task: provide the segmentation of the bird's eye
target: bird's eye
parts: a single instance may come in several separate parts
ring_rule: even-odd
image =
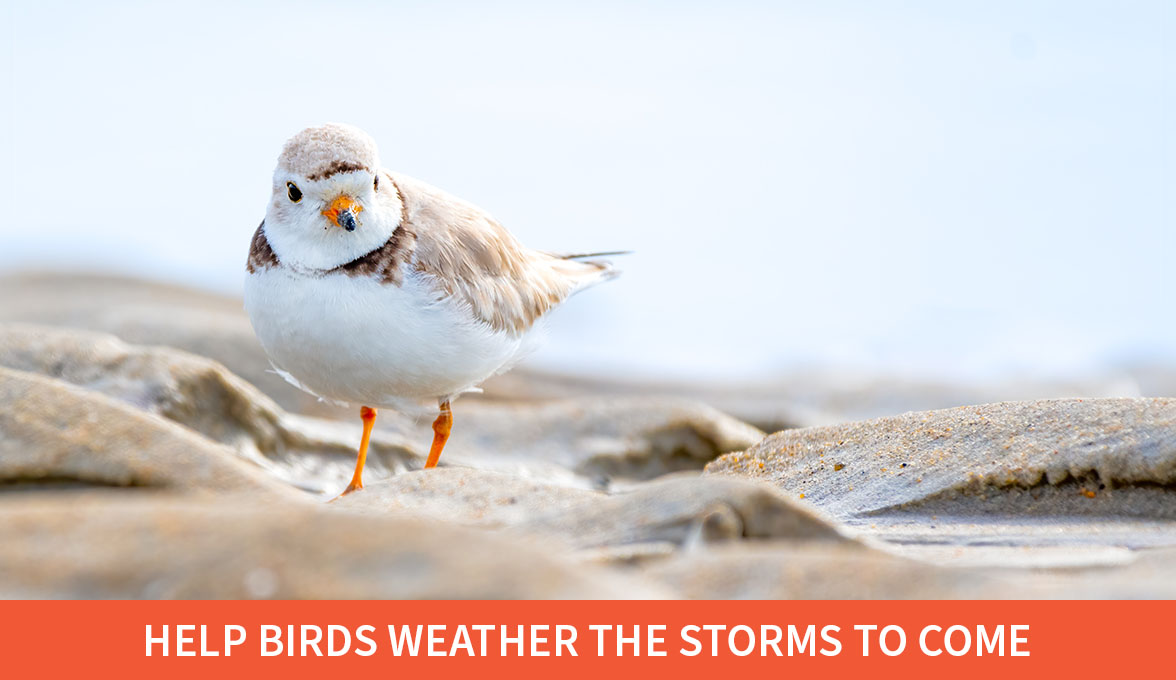
[[[378,191],[379,185],[379,179],[378,175],[374,177],[373,188],[376,191]]]
[[[296,185],[292,182],[287,182],[288,196],[291,201],[297,203],[302,199],[302,193]]]

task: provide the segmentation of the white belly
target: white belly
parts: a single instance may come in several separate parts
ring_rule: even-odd
[[[381,283],[371,278],[337,273],[322,276],[297,274],[281,266],[246,275],[244,305],[259,340],[275,367],[293,377],[300,388],[326,399],[343,403],[404,409],[410,402],[455,396],[508,367],[522,355],[527,339],[498,332],[473,318],[466,308],[451,300],[440,300],[431,283],[420,274],[406,271],[402,286]]]

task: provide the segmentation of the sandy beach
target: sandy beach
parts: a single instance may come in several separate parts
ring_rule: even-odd
[[[42,273],[5,276],[0,283],[0,519],[0,595],[7,597],[157,598],[610,597],[708,598],[1176,598],[1176,495],[1176,401],[1162,398],[1162,371],[1141,382],[1128,373],[1055,383],[939,384],[873,376],[786,375],[746,385],[605,380],[521,371],[498,378],[455,405],[455,433],[440,469],[422,470],[429,424],[390,413],[377,424],[364,490],[328,504],[349,477],[360,424],[351,412],[312,400],[273,375],[235,298],[133,279]]]

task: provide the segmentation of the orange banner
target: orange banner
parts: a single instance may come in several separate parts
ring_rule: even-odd
[[[55,677],[104,669],[121,677],[219,678],[274,674],[285,679],[337,673],[406,672],[428,677],[558,676],[560,680],[612,673],[802,673],[810,677],[835,677],[866,672],[869,677],[922,677],[937,673],[950,678],[1041,677],[1120,675],[1125,671],[1168,668],[1175,606],[1170,602],[970,602],[966,601],[633,602],[72,602],[8,601],[0,604],[0,648],[7,677]]]

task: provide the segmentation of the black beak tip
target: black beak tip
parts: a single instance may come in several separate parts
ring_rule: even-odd
[[[338,220],[341,226],[342,226],[349,232],[355,231],[357,224],[354,216],[350,211],[345,211],[339,214]]]

